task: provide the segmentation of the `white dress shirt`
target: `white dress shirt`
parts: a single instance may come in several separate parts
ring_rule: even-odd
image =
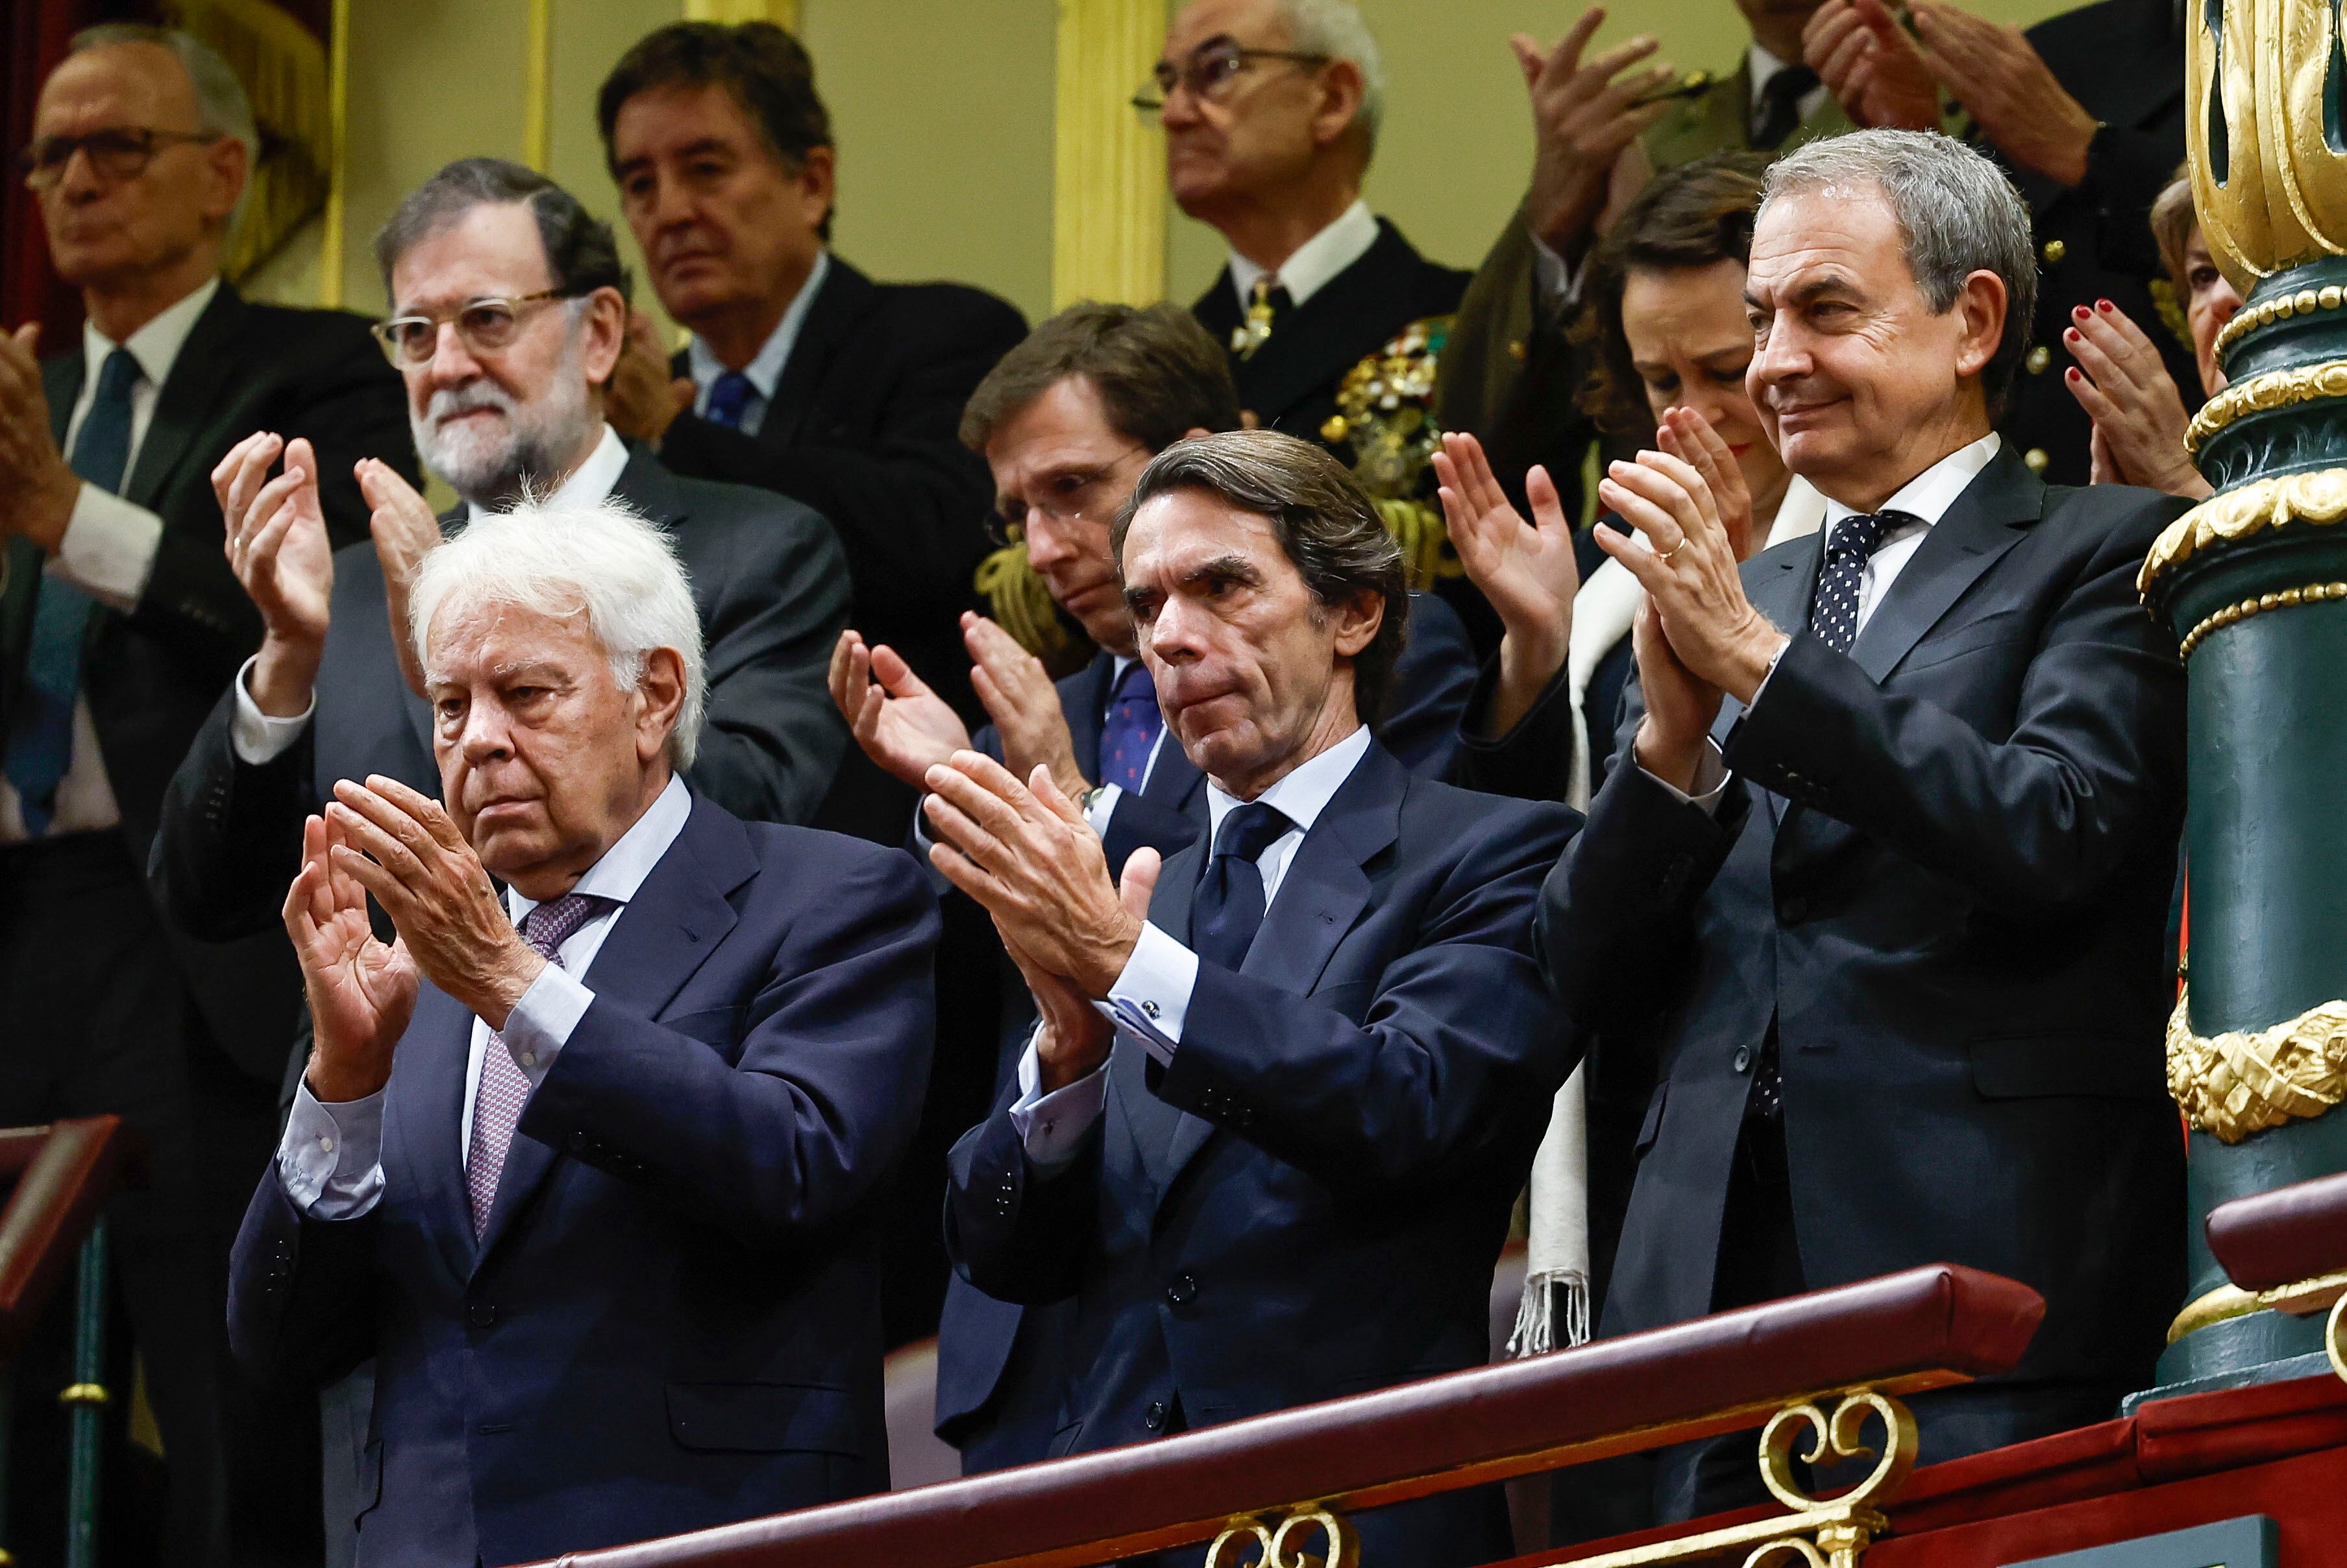
[[[828,273],[830,263],[827,251],[819,251],[814,266],[768,339],[743,372],[753,386],[753,395],[744,405],[738,427],[743,435],[756,436],[788,362],[805,318]],[[697,387],[694,413],[705,416],[714,382],[728,369],[697,333],[691,340],[687,351],[690,374]]]
[[[1093,1003],[1124,1037],[1162,1063],[1170,1063],[1178,1046],[1200,964],[1197,954],[1153,924],[1145,924],[1133,951],[1104,1001]],[[1305,836],[1368,752],[1372,736],[1363,726],[1273,784],[1256,798],[1288,817],[1294,826],[1265,846],[1255,861],[1263,880],[1266,917]],[[1047,1095],[1040,1093],[1040,1066],[1032,1038],[1018,1066],[1020,1095],[1010,1113],[1030,1159],[1047,1170],[1069,1162],[1104,1106],[1105,1066]],[[1239,802],[1208,779],[1209,858],[1213,836]]]
[[[1365,200],[1358,199],[1340,216],[1305,242],[1273,272],[1232,251],[1228,258],[1228,270],[1243,312],[1252,303],[1255,282],[1270,276],[1275,286],[1285,287],[1294,306],[1299,306],[1367,253],[1378,241],[1378,223]]]
[[[680,779],[673,775],[650,807],[580,879],[572,891],[610,900],[611,906],[582,922],[512,1009],[500,1039],[535,1091],[595,998],[582,981],[616,919],[679,835],[691,812],[691,796]],[[305,1081],[299,1088],[277,1157],[281,1180],[297,1209],[309,1217],[331,1221],[358,1217],[373,1209],[382,1194],[381,1129],[384,1092],[331,1105],[314,1099]],[[474,1107],[483,1061],[493,1030],[477,1016],[472,1026],[457,1147],[468,1153]],[[517,927],[537,904],[509,887],[505,897]]]
[[[71,583],[100,603],[128,613],[146,589],[164,525],[159,515],[86,482],[80,487],[57,552],[46,563],[45,573]],[[69,458],[96,396],[104,363],[118,346],[129,352],[142,374],[132,387],[130,438],[122,483],[133,475],[163,386],[193,328],[220,290],[217,275],[151,319],[118,345],[86,321],[83,334],[85,365],[82,386],[68,417],[63,451]],[[77,695],[67,772],[59,779],[49,835],[108,828],[119,823],[119,811],[103,764],[86,696]],[[14,785],[0,775],[0,844],[29,838]]]
[[[289,750],[315,714],[315,693],[302,714],[284,719],[262,713],[250,693],[250,681],[257,655],[244,662],[233,685],[234,703],[231,734],[237,759],[250,766],[264,766]],[[626,446],[612,427],[604,425],[600,440],[589,455],[553,493],[549,504],[591,506],[610,497],[630,456]],[[485,508],[467,501],[467,521],[482,517]]]

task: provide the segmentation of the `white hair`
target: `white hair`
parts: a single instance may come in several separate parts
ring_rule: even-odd
[[[705,663],[701,625],[686,573],[669,534],[613,498],[586,504],[524,499],[506,511],[485,514],[425,557],[411,589],[409,637],[420,665],[434,674],[427,640],[436,620],[496,607],[510,607],[559,620],[584,615],[587,628],[606,652],[614,679],[624,689],[641,682],[652,651],[674,649],[684,666],[685,694],[667,745],[672,765],[682,773],[693,763],[705,713]]]
[[[1362,129],[1368,147],[1373,150],[1381,123],[1385,84],[1380,51],[1356,0],[1280,0],[1278,14],[1293,50],[1352,63],[1362,78],[1362,97],[1353,122]]]
[[[68,56],[105,47],[144,43],[162,47],[176,56],[189,78],[196,103],[200,132],[237,140],[246,150],[247,172],[245,185],[227,226],[232,233],[256,181],[261,149],[257,123],[244,87],[226,60],[211,47],[185,31],[136,23],[110,23],[91,26],[75,35],[69,43]]]

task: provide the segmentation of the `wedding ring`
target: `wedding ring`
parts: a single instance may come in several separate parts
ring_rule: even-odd
[[[1679,544],[1669,550],[1659,554],[1658,559],[1663,564],[1667,564],[1686,547],[1688,541],[1684,536]]]

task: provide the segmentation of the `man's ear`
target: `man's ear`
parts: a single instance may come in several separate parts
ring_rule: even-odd
[[[1365,92],[1365,83],[1358,65],[1348,60],[1333,60],[1323,67],[1321,80],[1322,99],[1311,120],[1315,141],[1322,145],[1336,142],[1353,131]]]
[[[819,225],[833,210],[836,200],[836,157],[835,148],[824,146],[811,149],[804,155],[794,179],[802,188],[810,226]]]
[[[588,296],[587,306],[580,326],[580,364],[589,384],[600,388],[609,381],[621,354],[627,335],[628,305],[617,288],[606,287],[595,290]]]
[[[231,217],[251,177],[250,157],[244,143],[233,138],[222,137],[206,148],[208,185],[204,208],[206,216],[224,229]]]
[[[1362,589],[1332,611],[1337,631],[1336,651],[1347,659],[1358,657],[1375,639],[1382,624],[1386,605],[1385,595],[1374,589]]]
[[[665,752],[671,736],[681,717],[687,687],[683,662],[677,650],[661,647],[648,654],[635,690],[641,702],[636,720],[636,747],[641,763],[647,764]]]
[[[1212,433],[1204,426],[1193,425],[1184,431],[1181,438],[1185,440],[1208,435]]]
[[[1962,313],[1963,332],[1955,364],[1959,376],[1979,375],[1993,359],[2002,343],[2009,300],[2004,281],[1991,271],[1976,270],[1965,279],[1953,307]]]

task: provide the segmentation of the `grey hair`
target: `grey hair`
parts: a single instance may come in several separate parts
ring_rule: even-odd
[[[1363,131],[1367,148],[1373,151],[1381,125],[1385,91],[1385,79],[1380,51],[1356,0],[1280,0],[1278,14],[1292,49],[1353,64],[1362,77],[1362,98],[1353,123]]]
[[[511,607],[560,620],[583,615],[588,629],[604,649],[615,681],[624,689],[641,682],[651,652],[661,648],[675,649],[684,667],[685,695],[668,743],[669,757],[679,773],[692,767],[705,717],[705,661],[701,624],[685,570],[669,534],[613,498],[577,504],[526,498],[505,511],[483,515],[425,557],[411,589],[409,638],[420,665],[432,673],[428,638],[437,618],[495,607]]]
[[[397,309],[392,283],[394,269],[407,249],[465,219],[477,206],[526,205],[534,219],[556,292],[576,300],[607,286],[617,291],[624,302],[631,302],[632,279],[621,261],[612,228],[589,212],[570,192],[534,169],[506,159],[474,156],[445,165],[402,201],[374,238],[374,248],[387,299]]]
[[[209,46],[183,30],[128,22],[97,25],[77,33],[69,42],[68,56],[106,47],[145,43],[165,48],[178,59],[190,81],[197,104],[200,131],[237,140],[246,150],[248,177],[228,226],[231,233],[241,217],[253,186],[261,149],[257,123],[244,87],[226,60]]]
[[[2001,415],[2029,345],[2037,290],[2037,267],[2029,210],[2008,177],[1992,160],[1964,144],[1937,132],[1867,128],[1805,144],[1769,167],[1759,211],[1784,197],[1824,191],[1849,197],[1881,192],[1899,227],[1911,272],[1930,310],[1942,314],[1952,307],[1967,277],[1975,271],[1992,272],[2003,282],[2008,300],[2000,346],[1981,374],[1991,418]]]

